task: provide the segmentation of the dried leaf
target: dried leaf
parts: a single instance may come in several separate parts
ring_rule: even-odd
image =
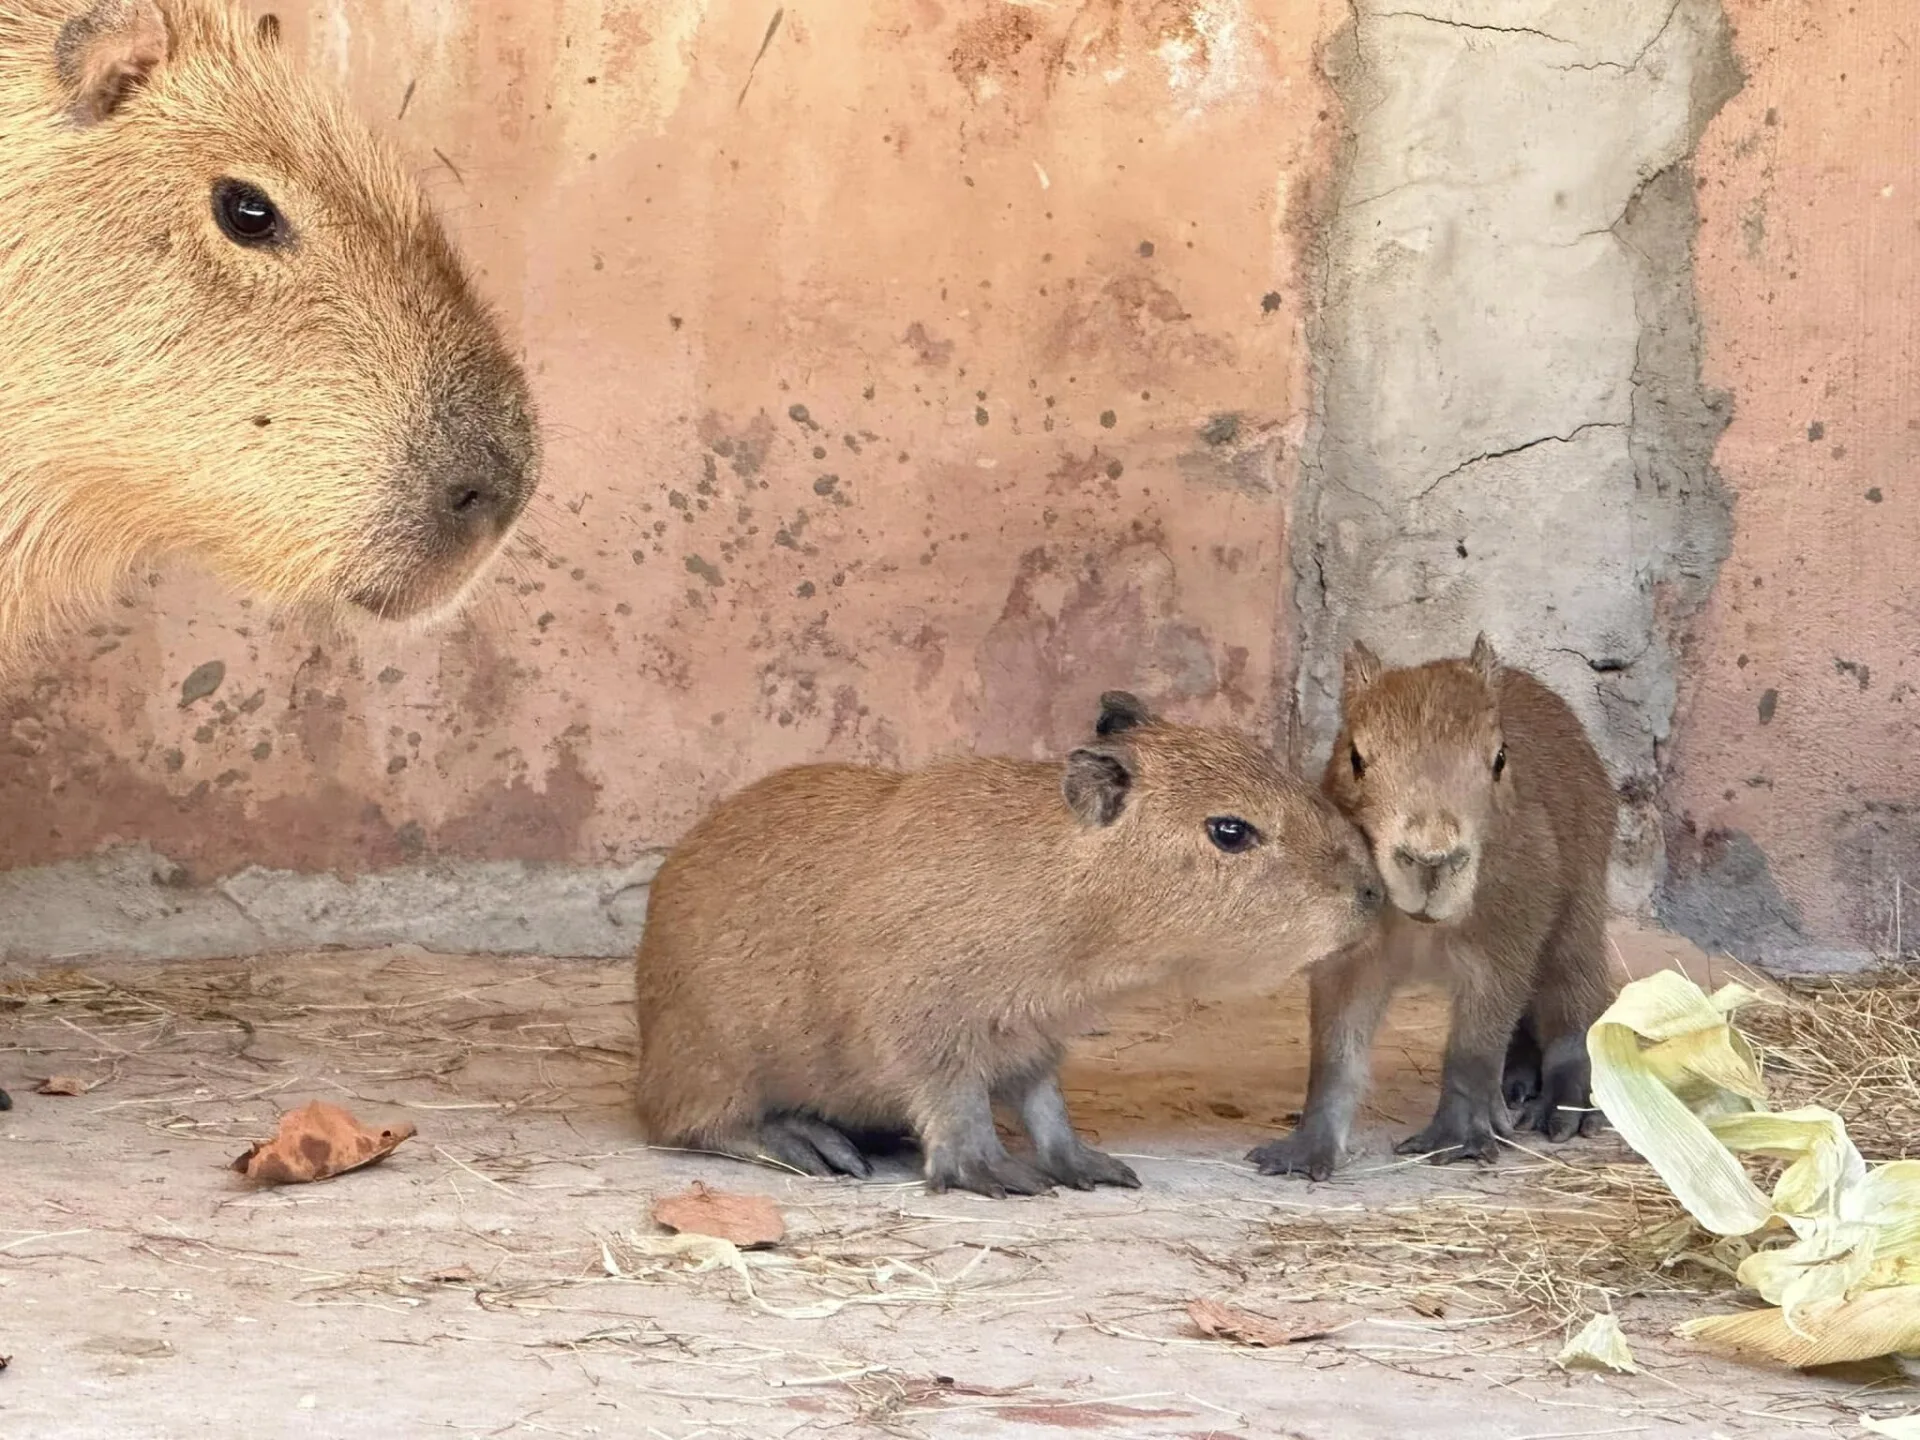
[[[726,1240],[739,1247],[750,1248],[775,1244],[785,1236],[785,1224],[777,1207],[768,1197],[715,1191],[696,1181],[688,1192],[655,1201],[650,1214],[655,1222],[670,1230]]]
[[[1556,1364],[1566,1369],[1605,1369],[1623,1373],[1639,1373],[1616,1317],[1608,1313],[1600,1313],[1592,1316],[1583,1329],[1570,1340],[1556,1358]]]
[[[77,1096],[82,1095],[92,1088],[90,1082],[81,1077],[66,1075],[56,1075],[46,1078],[37,1088],[37,1093],[45,1095],[60,1096]]]
[[[422,1278],[427,1282],[438,1284],[453,1284],[470,1283],[479,1279],[476,1273],[471,1267],[464,1265],[456,1265],[431,1271]]]
[[[1317,1319],[1302,1317],[1290,1322],[1271,1318],[1205,1299],[1195,1299],[1187,1307],[1188,1317],[1205,1337],[1254,1346],[1276,1348],[1309,1340],[1323,1338],[1330,1332],[1328,1327]]]
[[[232,1162],[231,1168],[253,1180],[269,1184],[305,1183],[325,1179],[382,1160],[417,1130],[411,1122],[400,1121],[377,1131],[369,1130],[343,1108],[315,1100],[300,1109],[283,1113],[274,1139],[258,1143]]]

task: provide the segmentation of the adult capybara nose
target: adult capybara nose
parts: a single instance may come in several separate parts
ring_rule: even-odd
[[[513,395],[484,402],[458,395],[442,402],[414,459],[421,483],[414,492],[426,511],[425,520],[442,554],[461,553],[493,545],[512,527],[528,503],[537,482],[538,444],[529,411],[519,396]]]
[[[524,508],[532,490],[528,466],[507,453],[500,444],[488,440],[466,456],[455,455],[449,463],[454,475],[442,486],[438,526],[454,544],[464,546],[491,541],[507,531]]]

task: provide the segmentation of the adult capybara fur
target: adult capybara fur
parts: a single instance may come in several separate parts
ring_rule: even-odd
[[[910,773],[846,765],[807,765],[772,774],[722,802],[679,843],[654,879],[637,968],[640,1112],[652,1142],[780,1163],[810,1174],[871,1172],[853,1136],[910,1131],[921,1144],[929,1188],[1037,1194],[1052,1186],[1138,1185],[1127,1165],[1082,1143],[1069,1120],[1057,1076],[1065,1036],[1102,1001],[1180,979],[1203,991],[1270,988],[1316,957],[1353,941],[1374,925],[1382,901],[1379,878],[1358,834],[1329,803],[1242,736],[1161,722],[1123,691],[1108,693],[1091,740],[1058,763],[956,757]],[[1008,1154],[993,1128],[995,1102],[1015,1113],[1035,1146],[1032,1162]]]
[[[1249,1154],[1263,1172],[1326,1177],[1343,1159],[1375,1032],[1394,989],[1423,973],[1442,980],[1452,991],[1452,1013],[1437,1111],[1428,1126],[1396,1148],[1436,1160],[1492,1159],[1516,1123],[1558,1141],[1597,1128],[1600,1117],[1591,1107],[1586,1037],[1612,992],[1605,945],[1607,871],[1618,805],[1605,768],[1571,706],[1532,675],[1501,666],[1483,634],[1467,657],[1389,671],[1365,645],[1355,644],[1346,657],[1342,726],[1323,776],[1323,790],[1367,837],[1392,902],[1377,934],[1314,968],[1310,986],[1312,1053],[1307,1103],[1296,1132]]]
[[[257,23],[221,0],[0,0],[0,664],[62,611],[101,601],[133,564],[172,554],[191,556],[240,587],[293,605],[402,619],[450,609],[502,543],[535,488],[539,446],[524,375],[467,284],[445,235],[393,157],[285,60],[271,16]]]
[[[334,98],[303,79],[279,48],[277,23],[254,22],[224,0],[0,0],[0,651],[12,648],[63,608],[100,599],[134,562],[186,553],[250,593],[401,619],[449,608],[502,541],[535,487],[538,447],[526,382],[414,183]]]

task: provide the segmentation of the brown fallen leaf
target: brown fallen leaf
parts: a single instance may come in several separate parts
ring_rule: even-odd
[[[1205,1299],[1195,1299],[1187,1307],[1188,1317],[1205,1337],[1261,1347],[1278,1347],[1324,1337],[1330,1332],[1327,1326],[1317,1319],[1304,1317],[1292,1322],[1278,1320]]]
[[[399,1121],[377,1131],[366,1129],[345,1109],[317,1100],[300,1109],[282,1113],[277,1134],[271,1141],[259,1142],[232,1162],[231,1168],[251,1179],[266,1184],[305,1183],[324,1179],[382,1160],[417,1130],[411,1122]]]
[[[37,1088],[37,1093],[45,1095],[62,1096],[76,1096],[84,1094],[92,1088],[89,1082],[81,1077],[66,1075],[56,1075],[46,1078]]]
[[[742,1248],[771,1245],[783,1238],[786,1226],[777,1207],[768,1197],[713,1191],[697,1180],[688,1192],[655,1201],[651,1211],[652,1219],[668,1229],[726,1240]]]

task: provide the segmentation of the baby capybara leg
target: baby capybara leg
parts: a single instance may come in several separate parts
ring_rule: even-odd
[[[1541,1053],[1539,1092],[1515,1118],[1521,1130],[1535,1130],[1553,1141],[1598,1134],[1605,1124],[1603,1114],[1593,1107],[1587,1033],[1608,1006],[1612,989],[1606,950],[1604,898],[1598,894],[1583,897],[1570,907],[1546,945],[1537,992],[1530,1010]]]
[[[998,1094],[1015,1108],[1034,1145],[1039,1168],[1053,1180],[1076,1189],[1089,1190],[1101,1184],[1137,1188],[1141,1182],[1129,1166],[1115,1158],[1086,1144],[1072,1125],[1055,1069],[1049,1068],[1036,1075],[1002,1087]]]
[[[1440,1100],[1433,1118],[1424,1129],[1395,1146],[1396,1153],[1425,1155],[1434,1164],[1496,1160],[1502,1140],[1511,1138],[1512,1127],[1503,1092],[1503,1068],[1515,1032],[1528,1009],[1528,976],[1511,963],[1502,964],[1486,953],[1457,942],[1454,948],[1453,998],[1450,1030],[1442,1067]]]
[[[1509,1043],[1503,1071],[1503,1096],[1511,1114],[1518,1120],[1541,1095],[1543,1056],[1533,1015],[1529,1013],[1522,1018]]]
[[[1039,1195],[1052,1190],[1052,1182],[1039,1168],[1006,1152],[995,1130],[989,1094],[982,1081],[961,1081],[919,1097],[913,1107],[913,1118],[923,1151],[927,1189],[937,1193],[960,1188],[1000,1199],[1008,1194]]]

